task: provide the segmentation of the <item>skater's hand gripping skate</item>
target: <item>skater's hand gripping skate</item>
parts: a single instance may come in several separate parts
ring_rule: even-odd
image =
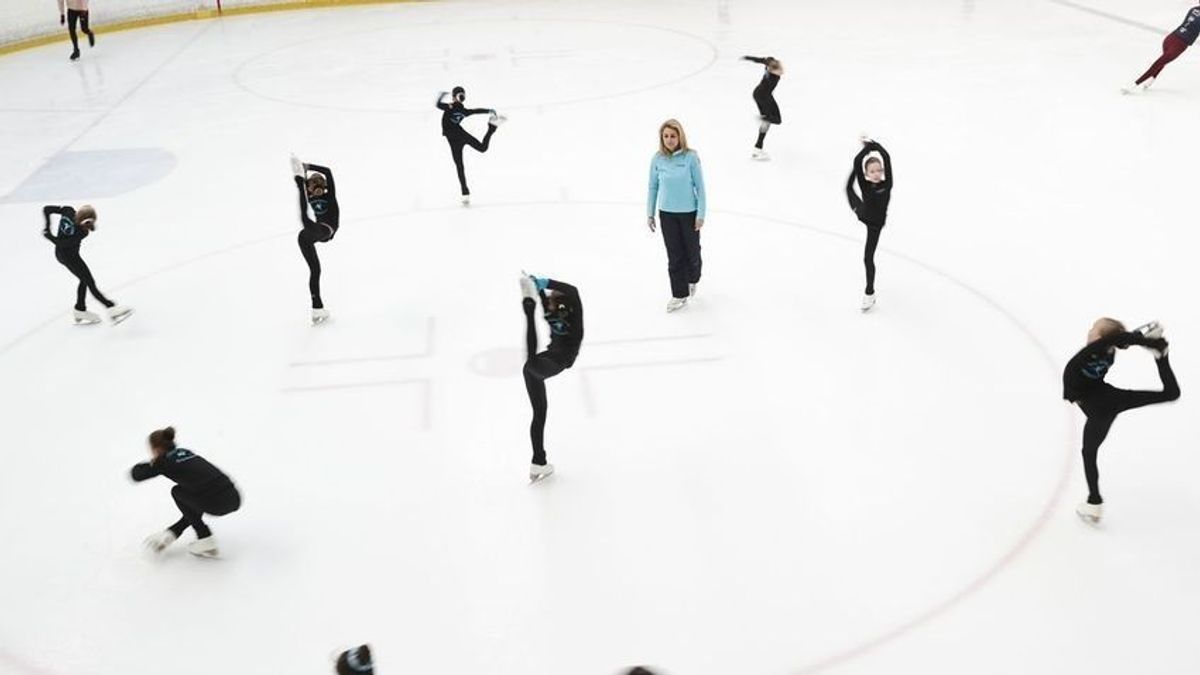
[[[303,163],[293,154],[290,158],[291,167],[295,176],[302,178],[305,178],[305,171]]]
[[[652,233],[656,231],[656,223],[654,217],[650,216],[648,219],[648,228]]]

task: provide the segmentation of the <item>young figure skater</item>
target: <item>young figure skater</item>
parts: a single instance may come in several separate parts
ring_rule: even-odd
[[[345,651],[336,660],[336,675],[374,675],[372,656],[369,646],[365,644]]]
[[[1097,523],[1101,520],[1103,500],[1099,492],[1097,454],[1117,416],[1122,412],[1150,405],[1178,400],[1180,390],[1168,359],[1168,343],[1163,337],[1163,327],[1157,322],[1151,322],[1128,333],[1121,322],[1110,318],[1101,318],[1094,323],[1088,334],[1088,344],[1069,361],[1063,372],[1064,398],[1080,407],[1087,418],[1083,432],[1082,455],[1089,494],[1087,500],[1076,508],[1076,513],[1087,522]],[[1115,349],[1125,349],[1132,345],[1144,346],[1153,354],[1163,387],[1163,391],[1134,391],[1119,389],[1105,382],[1105,376],[1115,362]]]
[[[567,283],[546,278],[522,274],[520,281],[523,298],[522,302],[526,320],[526,336],[527,358],[522,372],[533,411],[530,433],[533,452],[530,468],[530,480],[536,482],[554,474],[554,465],[548,464],[544,444],[544,434],[548,405],[545,381],[571,367],[577,358],[584,334],[583,309],[577,288]],[[551,340],[546,350],[538,353],[538,340],[534,317],[535,302],[539,298],[541,303],[544,317],[550,328]]]
[[[310,271],[309,286],[312,305],[311,320],[313,325],[318,325],[329,319],[329,311],[324,307],[320,294],[320,283],[321,267],[315,244],[331,241],[339,228],[340,213],[332,171],[325,166],[303,163],[293,155],[291,159],[296,186],[298,190],[302,228],[298,236],[299,247]],[[308,207],[312,207],[315,220],[308,217]]]
[[[468,145],[481,153],[487,152],[491,138],[499,126],[507,120],[493,109],[471,109],[465,107],[465,90],[460,85],[452,89],[452,99],[450,103],[444,102],[447,92],[440,92],[435,106],[443,112],[441,123],[442,133],[449,145],[456,168],[461,190],[461,202],[465,207],[470,205],[470,193],[467,185],[463,160],[463,148]],[[482,140],[478,140],[461,126],[464,119],[469,115],[489,113],[488,129]]]
[[[1182,23],[1177,29],[1165,37],[1162,44],[1162,54],[1141,77],[1137,79],[1133,85],[1123,88],[1122,92],[1126,94],[1139,93],[1148,90],[1165,67],[1184,53],[1188,48],[1194,44],[1200,31],[1200,4],[1189,10]]]
[[[864,136],[861,140],[864,146],[855,158],[853,168],[846,185],[846,193],[850,207],[868,230],[864,253],[864,262],[866,273],[866,286],[861,306],[863,313],[868,311],[875,305],[875,293],[874,284],[876,271],[874,258],[882,230],[886,223],[887,213],[893,182],[892,162],[888,151],[880,144]],[[856,182],[862,197],[855,193]]]
[[[706,195],[703,175],[698,154],[689,148],[684,130],[678,121],[670,118],[660,126],[658,151],[653,155],[650,167],[647,205],[648,227],[653,233],[656,226],[654,212],[658,207],[664,241],[668,255],[668,268],[672,297],[666,308],[669,313],[683,308],[696,293],[702,270],[700,233],[705,221],[706,209]]]
[[[60,14],[60,24],[66,24],[73,47],[73,51],[69,59],[73,61],[80,57],[80,53],[76,30],[77,23],[88,38],[89,46],[94,48],[95,42],[95,37],[89,26],[88,0],[57,0],[58,7]]]
[[[90,291],[93,297],[107,307],[109,319],[114,325],[122,322],[133,313],[133,309],[118,305],[104,296],[99,290],[89,268],[80,255],[81,242],[95,229],[97,216],[93,207],[84,204],[77,210],[69,206],[48,206],[43,207],[44,222],[43,237],[55,244],[55,258],[79,280],[73,315],[75,324],[94,324],[100,322],[100,317],[86,309],[86,294]],[[59,215],[56,234],[50,234],[50,219],[51,215]]]
[[[753,97],[759,111],[761,120],[757,139],[752,155],[752,159],[765,161],[770,159],[769,155],[763,148],[765,137],[771,125],[778,125],[782,123],[779,107],[774,98],[773,93],[783,73],[783,64],[772,56],[765,57],[743,56],[744,60],[762,64],[764,68],[763,77],[753,92]]]
[[[155,553],[160,553],[181,536],[186,528],[192,527],[198,539],[187,546],[190,553],[203,557],[217,557],[219,552],[215,538],[202,519],[204,514],[222,516],[237,511],[241,504],[240,494],[229,477],[216,467],[189,450],[177,447],[175,443],[175,428],[169,427],[151,432],[148,439],[152,457],[151,461],[135,465],[131,471],[131,477],[136,483],[162,475],[176,482],[170,493],[183,516],[166,530],[146,538],[145,545]]]

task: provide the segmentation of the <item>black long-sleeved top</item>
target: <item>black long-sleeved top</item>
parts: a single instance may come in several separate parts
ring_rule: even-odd
[[[76,210],[70,206],[52,206],[48,205],[43,208],[44,222],[43,237],[55,244],[57,249],[78,250],[82,241],[89,235],[89,230],[76,224]],[[50,219],[51,215],[60,215],[60,217],[55,235],[50,233]]]
[[[563,295],[558,305],[563,308],[545,312],[544,317],[550,327],[551,341],[547,348],[550,351],[576,355],[580,348],[584,334],[584,321],[582,304],[577,288],[570,284],[550,279],[546,287]],[[543,307],[545,307],[545,293],[540,293],[543,299]]]
[[[443,112],[441,123],[443,136],[456,135],[460,129],[463,119],[471,115],[478,114],[491,113],[490,109],[477,109],[467,108],[456,100],[446,104],[440,97],[436,105]]]
[[[868,141],[855,158],[853,169],[848,179],[846,187],[847,195],[860,221],[871,226],[883,227],[886,223],[887,213],[893,182],[892,162],[888,151],[877,142]],[[874,151],[878,151],[882,157],[884,174],[884,180],[879,183],[872,183],[866,180],[863,169],[863,163],[867,155]],[[861,202],[856,204],[856,196],[853,191],[856,181],[861,195]]]
[[[755,100],[772,95],[773,92],[780,80],[780,75],[770,72],[769,68],[767,64],[772,57],[762,57],[744,56],[743,59],[749,61],[760,64],[764,66],[764,73],[761,81],[756,87],[754,91]]]
[[[184,448],[174,448],[153,461],[136,464],[131,471],[131,476],[134,481],[144,481],[160,475],[165,476],[179,485],[197,494],[213,494],[235,486],[226,474],[203,458]]]
[[[320,196],[311,197],[307,194],[305,179],[297,175],[295,179],[299,192],[301,219],[306,227],[319,223],[327,225],[335,234],[339,226],[340,218],[340,210],[336,194],[336,188],[332,172],[328,167],[312,164],[304,164],[305,171],[315,171],[321,173],[326,179],[326,192]],[[308,217],[307,206],[311,206],[315,217],[315,222]]]
[[[1065,366],[1063,374],[1063,399],[1073,402],[1086,398],[1090,394],[1102,387],[1107,373],[1115,361],[1115,350],[1127,348],[1132,345],[1145,345],[1150,342],[1140,332],[1120,332],[1105,337],[1088,344],[1075,355]]]
[[[1182,23],[1173,33],[1189,45],[1194,45],[1200,32],[1200,5],[1189,10]]]

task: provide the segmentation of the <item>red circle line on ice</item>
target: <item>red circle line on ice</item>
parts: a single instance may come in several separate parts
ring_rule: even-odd
[[[1074,462],[1074,440],[1078,430],[1068,408],[1065,413],[1063,464],[1054,488],[1034,520],[1000,558],[983,570],[961,589],[897,625],[858,643],[797,667],[793,672],[799,675],[819,673],[868,653],[900,638],[940,617],[982,589],[1008,567],[1036,539],[1050,519],[1065,492]],[[880,247],[880,253],[905,261],[961,289],[999,314],[1029,341],[1041,355],[1051,375],[1051,386],[1057,382],[1057,365],[1053,354],[1021,319],[992,297],[935,266],[903,253]],[[114,291],[129,288],[157,276],[212,259],[228,253],[294,235],[295,229],[289,230],[221,248],[160,268],[113,286]],[[720,209],[710,209],[711,213],[783,226],[834,239],[857,246],[860,238],[838,231],[828,230],[779,217]],[[471,211],[529,207],[582,206],[605,207],[635,210],[644,207],[640,202],[605,201],[557,201],[544,200],[473,205]],[[462,207],[456,206],[413,209],[357,218],[351,221],[360,225],[421,213],[462,212]],[[0,357],[44,329],[63,320],[60,313],[0,346]],[[20,675],[54,675],[45,670],[26,664],[0,646],[0,663],[15,667]],[[636,216],[630,222],[640,222]]]
[[[518,23],[593,24],[642,29],[677,35],[702,44],[710,53],[708,60],[701,65],[681,75],[638,88],[558,100],[510,105],[497,104],[505,110],[516,110],[594,102],[642,93],[677,84],[697,76],[711,68],[719,59],[719,48],[712,42],[701,36],[674,28],[629,22],[575,19],[510,18],[503,21]],[[287,44],[253,56],[238,65],[232,75],[233,82],[245,92],[260,98],[285,105],[346,112],[379,113],[393,114],[402,113],[429,113],[435,110],[432,104],[415,109],[375,106],[346,106],[307,102],[271,95],[255,89],[252,84],[247,82],[244,71],[257,61],[287,50],[311,45],[311,41],[305,40]],[[438,21],[420,25],[424,27],[480,23],[494,25],[498,21],[490,20],[464,21]],[[346,37],[396,29],[404,26],[389,26],[341,33],[335,37]]]

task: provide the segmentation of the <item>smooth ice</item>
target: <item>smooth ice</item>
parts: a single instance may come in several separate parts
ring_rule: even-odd
[[[73,65],[65,42],[0,58],[0,419],[0,671],[22,675],[327,673],[336,647],[371,641],[381,674],[607,675],[641,662],[673,675],[824,673],[1198,673],[1195,615],[1200,596],[1200,439],[1195,428],[1200,345],[1194,264],[1200,71],[1192,51],[1169,67],[1150,96],[1123,98],[1117,90],[1147,66],[1189,2],[1080,0],[1109,17],[1047,0],[551,2],[517,1],[388,5],[264,14],[106,34]],[[1080,524],[1071,509],[1085,494],[1077,452],[1080,415],[1060,399],[1060,370],[1098,315],[1165,322],[1184,399],[1121,417],[1100,454],[1108,517],[1098,530]],[[701,294],[689,309],[669,316],[662,240],[644,229],[645,176],[659,121],[679,117],[705,166],[710,203]],[[527,486],[529,407],[519,374],[523,325],[516,279],[521,268],[576,283],[587,308],[587,338],[577,366],[549,382],[548,450],[560,473],[544,485]],[[158,562],[142,554],[140,540],[176,519],[166,479],[133,486],[126,471],[145,456],[144,435],[172,423],[182,442],[230,473],[246,496],[241,512],[209,521],[226,552],[223,561],[195,561],[179,546]],[[841,192],[861,131],[884,140],[895,157],[896,188],[879,258],[879,306],[861,316],[861,235]],[[40,236],[42,203],[95,203],[100,227],[82,249],[102,288],[138,313],[120,327],[68,325],[75,284]],[[344,220],[336,241],[320,247],[330,324],[311,329],[288,152],[335,169]],[[466,155],[475,205],[463,210],[433,98],[454,85],[509,116],[486,155]],[[762,70],[737,56],[775,54],[788,70],[777,92],[785,123],[767,136],[770,164],[748,160],[757,127],[750,93]],[[1120,386],[1158,386],[1149,355],[1131,349],[1110,376]]]

